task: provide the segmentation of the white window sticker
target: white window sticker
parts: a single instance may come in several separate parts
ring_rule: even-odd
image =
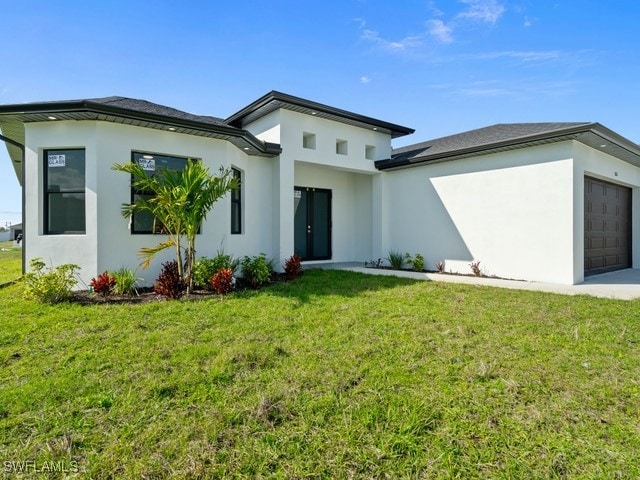
[[[294,190],[294,199],[301,198],[302,196],[302,191],[298,190]]]
[[[48,166],[51,167],[65,167],[66,163],[65,154],[60,154],[62,155],[48,155]]]
[[[148,171],[155,171],[156,168],[155,159],[151,158],[151,159],[140,158],[139,160],[138,158],[138,163],[143,170]]]

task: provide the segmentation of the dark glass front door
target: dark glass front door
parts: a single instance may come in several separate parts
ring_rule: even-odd
[[[294,247],[295,253],[301,256],[303,260],[322,260],[331,258],[331,190],[303,187],[294,187]]]

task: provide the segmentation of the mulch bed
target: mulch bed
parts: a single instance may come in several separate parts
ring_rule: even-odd
[[[73,291],[69,302],[83,305],[106,304],[136,304],[156,302],[170,300],[162,295],[155,293],[152,288],[138,288],[138,295],[115,295],[111,294],[106,296],[87,290]],[[210,290],[202,290],[198,289],[187,295],[186,293],[178,299],[182,301],[196,301],[220,297],[220,295]],[[269,284],[265,286],[283,283],[288,281],[284,273],[275,273],[272,276]],[[251,290],[251,287],[242,284],[239,278],[235,291]]]

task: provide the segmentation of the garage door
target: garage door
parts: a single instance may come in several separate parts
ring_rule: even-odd
[[[631,189],[590,177],[585,177],[585,276],[631,267]]]

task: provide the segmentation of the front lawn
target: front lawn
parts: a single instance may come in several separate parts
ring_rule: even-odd
[[[0,285],[18,279],[21,275],[21,264],[22,249],[18,247],[14,247],[12,240],[7,242],[0,242]]]
[[[309,270],[296,282],[200,301],[172,301],[132,305],[43,305],[20,299],[20,284],[0,289],[0,468],[19,468],[13,462],[32,461],[36,468],[55,466],[66,470],[42,478],[256,478],[640,478],[640,303],[378,277],[348,272]]]

